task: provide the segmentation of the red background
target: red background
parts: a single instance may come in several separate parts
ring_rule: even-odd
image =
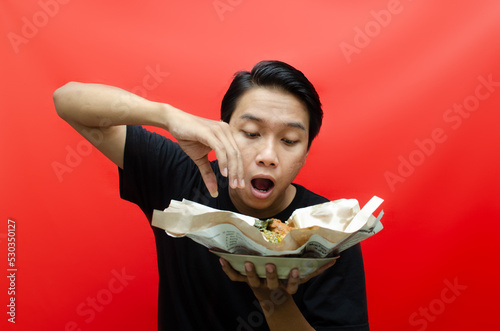
[[[357,198],[362,206],[374,195],[384,198],[384,231],[363,243],[367,280],[369,312],[372,330],[492,330],[496,323],[499,291],[497,266],[499,205],[498,147],[500,140],[500,4],[497,0],[468,2],[419,0],[335,1],[151,1],[5,0],[0,5],[1,39],[0,221],[0,328],[27,330],[103,330],[155,330],[156,324],[157,275],[153,235],[138,207],[119,199],[117,169],[95,149],[89,149],[81,137],[56,115],[51,97],[54,90],[68,81],[96,82],[114,85],[202,116],[218,120],[220,101],[235,71],[248,68],[261,59],[281,59],[301,69],[318,88],[325,110],[324,126],[297,181],[330,199]],[[7,219],[16,220],[16,325],[7,322]],[[116,273],[124,273],[128,278],[117,284]],[[460,123],[453,106],[463,108]],[[480,84],[481,77],[494,82],[488,87]],[[151,69],[161,73],[154,81]],[[99,299],[92,309],[91,298]]]

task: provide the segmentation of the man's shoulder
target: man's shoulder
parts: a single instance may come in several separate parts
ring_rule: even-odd
[[[184,152],[178,143],[161,134],[139,125],[127,125],[127,130],[125,144],[125,158],[134,157],[153,159],[158,158],[157,163],[168,161],[173,162],[190,162],[191,160]],[[168,159],[164,158],[168,155]]]
[[[298,203],[306,205],[313,205],[323,203],[330,201],[330,200],[325,197],[310,190],[299,184],[292,184],[296,187],[297,191],[296,196],[297,196],[299,201],[297,201]]]
[[[144,127],[140,125],[127,125],[126,138],[132,142],[153,144],[164,143],[168,142],[174,145],[178,145],[177,143],[169,139],[165,136],[154,131],[150,131],[149,129]]]

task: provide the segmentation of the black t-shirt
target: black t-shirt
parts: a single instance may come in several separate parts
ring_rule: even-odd
[[[158,320],[159,330],[269,330],[260,306],[247,283],[232,282],[222,270],[217,257],[205,247],[187,238],[171,238],[161,229],[152,226],[156,241],[159,277]],[[198,202],[214,208],[237,212],[229,197],[227,179],[219,174],[217,161],[211,163],[217,177],[219,196],[214,199],[208,193],[197,167],[176,143],[158,134],[150,132],[139,126],[128,126],[126,139],[123,170],[119,169],[121,197],[138,205],[151,223],[153,209],[165,210],[172,199],[179,200],[186,199]],[[320,275],[299,286],[299,290],[293,297],[300,310],[311,325],[317,330],[369,330],[363,262],[360,246],[356,245],[342,253],[336,264]],[[298,190],[290,206],[274,217],[283,220],[287,220],[295,209],[329,201],[299,185],[294,184]]]

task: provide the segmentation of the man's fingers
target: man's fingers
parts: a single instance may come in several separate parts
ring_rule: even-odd
[[[245,184],[244,183],[244,172],[242,158],[240,151],[231,131],[227,124],[227,130],[225,130],[226,138],[228,142],[232,147],[228,152],[229,178],[232,180],[233,188],[237,188],[238,187],[243,188]]]
[[[247,278],[232,268],[227,260],[220,258],[219,261],[223,270],[226,274],[232,281],[245,282]]]
[[[279,278],[278,277],[276,268],[274,264],[269,264],[269,263],[265,265],[266,273],[266,281],[268,289],[273,290],[279,288],[280,284]]]
[[[261,281],[256,272],[255,267],[252,262],[245,262],[245,268],[247,281],[250,287],[255,288],[259,288],[261,285]]]
[[[243,169],[243,165],[240,152],[229,127],[227,123],[220,122],[218,125],[212,128],[213,137],[209,141],[210,147],[215,151],[219,164],[222,175],[228,177],[229,185],[233,188],[244,187],[244,182],[243,177],[244,173]]]
[[[296,269],[292,269],[289,275],[288,281],[286,285],[286,291],[290,294],[294,294],[297,292],[299,284],[300,284],[300,275],[299,270],[295,268]]]
[[[198,167],[199,169],[204,182],[210,194],[215,199],[218,195],[217,182],[216,178],[207,156],[203,158],[195,161],[195,163]]]
[[[173,118],[168,129],[172,136],[177,139],[183,149],[195,162],[208,154],[209,150],[214,150],[218,160],[221,174],[229,179],[229,185],[233,188],[244,187],[244,173],[243,164],[238,146],[233,136],[232,130],[228,123],[220,121],[215,121],[195,116],[179,110],[173,113]],[[216,189],[211,182],[211,177],[206,171],[203,175],[204,180],[212,195],[216,195]],[[198,167],[202,169],[199,163],[197,163]]]

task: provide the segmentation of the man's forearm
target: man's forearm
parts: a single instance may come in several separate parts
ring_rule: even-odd
[[[70,82],[55,91],[53,96],[56,109],[60,117],[69,122],[77,123],[89,127],[104,127],[133,124],[150,125],[165,128],[167,121],[168,105],[150,101],[134,94],[116,87],[98,84],[91,84]]]
[[[300,331],[314,330],[306,320],[294,301],[291,295],[284,290],[280,288],[279,289],[272,291],[270,297],[264,300],[260,300],[260,304],[263,310],[269,328],[273,331],[291,331],[295,330]]]
[[[126,125],[146,125],[155,126],[166,130],[176,139],[183,150],[194,162],[199,168],[204,181],[212,197],[217,195],[216,177],[209,163],[208,153],[214,149],[221,169],[227,169],[221,173],[230,178],[231,187],[244,187],[242,161],[230,127],[227,123],[206,119],[190,114],[165,103],[153,102],[121,89],[107,85],[79,83],[71,82],[56,90],[53,95],[55,107],[59,116],[96,147],[117,166],[123,168],[124,151],[126,138]]]

